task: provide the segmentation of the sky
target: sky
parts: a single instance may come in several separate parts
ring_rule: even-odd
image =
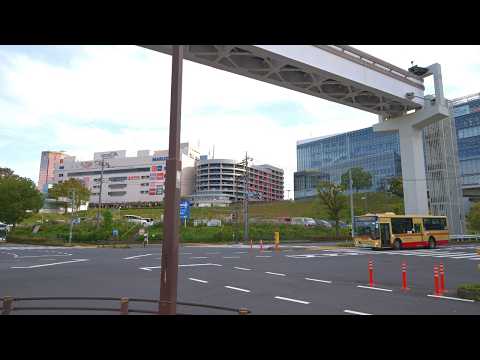
[[[41,151],[64,151],[80,160],[92,160],[94,152],[126,149],[128,156],[135,156],[137,150],[160,150],[168,148],[168,138],[171,62],[170,56],[135,46],[0,46],[0,167],[7,167],[37,183]],[[293,174],[296,169],[296,142],[303,139],[322,136],[369,127],[379,120],[376,115],[297,92],[191,62],[184,61],[181,142],[189,142],[206,155],[215,147],[215,158],[241,159],[247,151],[255,164],[269,164],[285,169],[285,196],[293,197]],[[411,60],[422,67],[437,62],[441,64],[445,95],[449,99],[480,92],[480,46],[352,45],[363,51],[405,69],[411,66]],[[426,80],[426,94],[434,92],[431,77]]]

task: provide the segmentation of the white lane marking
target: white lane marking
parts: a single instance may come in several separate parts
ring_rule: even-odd
[[[158,266],[154,267],[142,267],[138,269],[149,271],[152,271],[152,269],[162,268],[160,267],[162,266]]]
[[[58,265],[63,264],[81,262],[90,260],[88,259],[75,259],[71,261],[69,261],[61,262],[45,264],[28,266],[22,266],[10,267],[13,269],[28,269],[41,267]]]
[[[222,266],[224,265],[209,263],[203,263],[201,264],[187,264],[177,265],[180,267],[187,267],[204,266]],[[160,266],[152,266],[150,267],[141,267],[138,269],[149,271],[153,271],[150,269],[158,269],[162,267]]]
[[[191,255],[194,253],[182,253],[179,255]]]
[[[394,290],[381,288],[366,286],[359,285],[356,287],[362,288],[376,290],[390,292],[391,292]]]
[[[183,264],[178,266],[181,267],[186,267],[203,266],[223,266],[219,264],[209,263],[202,263],[200,264]]]
[[[246,254],[249,252],[234,252],[237,254]]]
[[[206,259],[209,257],[198,256],[194,256],[196,257],[190,257],[190,259]]]
[[[48,257],[55,257],[72,256],[72,254],[48,254],[44,255],[40,255],[22,256],[15,256],[15,258],[31,258]]]
[[[240,256],[225,256],[222,258],[226,259],[239,258],[240,258]]]
[[[239,288],[231,286],[226,286],[224,287],[229,289],[245,292],[249,292],[247,293],[251,292],[250,290]]]
[[[258,258],[268,258],[273,256],[255,256]]]
[[[252,270],[251,269],[239,267],[233,267],[236,269],[248,271]]]
[[[137,258],[142,257],[153,255],[154,254],[143,254],[145,255],[140,255],[134,256],[123,258],[125,260],[133,259]]]
[[[474,300],[466,299],[451,297],[436,295],[428,294],[427,296],[429,297],[440,298],[454,300],[462,301],[467,302],[475,302]]]
[[[305,278],[305,280],[314,281],[316,282],[327,283],[329,284],[333,282],[331,281],[324,280],[309,278]]]
[[[189,280],[202,283],[208,283],[208,281],[198,279],[194,278],[189,278]]]
[[[210,253],[205,253],[209,255],[212,254],[220,254],[220,252],[208,252]]]
[[[348,310],[344,310],[345,313],[353,314],[358,315],[373,315],[371,314],[365,313],[356,311]]]
[[[286,276],[286,274],[278,273],[270,272],[266,272],[264,273],[273,275],[282,276]]]
[[[284,297],[276,296],[274,297],[277,299],[288,301],[304,304],[310,304],[310,302],[294,299]]]

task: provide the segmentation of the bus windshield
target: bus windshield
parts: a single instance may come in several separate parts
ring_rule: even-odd
[[[355,218],[355,235],[359,236],[366,235],[373,239],[377,239],[379,235],[378,224],[378,219],[379,218],[371,216],[373,217],[359,217]]]

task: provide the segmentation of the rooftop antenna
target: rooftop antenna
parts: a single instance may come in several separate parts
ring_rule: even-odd
[[[215,145],[213,145],[213,150],[212,159],[215,159]]]

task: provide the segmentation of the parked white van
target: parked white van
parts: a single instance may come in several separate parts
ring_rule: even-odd
[[[124,215],[124,219],[126,219],[128,223],[129,222],[139,224],[144,226],[148,226],[153,225],[153,221],[150,221],[150,219],[146,219],[139,216],[133,215]]]
[[[301,217],[293,217],[290,223],[293,225],[302,225],[308,227],[315,226],[317,225],[314,219],[313,218]]]

